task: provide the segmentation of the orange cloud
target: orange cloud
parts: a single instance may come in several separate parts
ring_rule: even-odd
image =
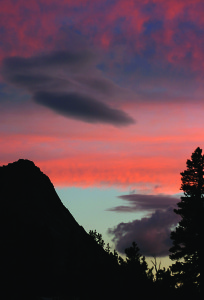
[[[66,140],[47,136],[13,135],[14,136],[1,137],[1,157],[0,164],[2,165],[23,158],[33,160],[38,167],[40,167],[43,172],[48,175],[55,186],[72,186],[89,187],[94,186],[107,187],[114,186],[126,189],[130,187],[149,192],[175,193],[179,191],[180,185],[180,177],[179,173],[183,170],[185,163],[184,157],[178,154],[174,157],[172,154],[173,150],[166,154],[164,148],[161,156],[162,143],[151,148],[151,141],[147,142],[148,147],[144,147],[139,150],[129,151],[129,148],[137,147],[135,143],[127,143],[124,149],[120,147],[120,141],[116,142],[104,142],[104,147],[100,141],[81,141],[78,143],[70,140],[67,143]],[[105,146],[106,152],[102,151]]]
[[[147,190],[151,191],[168,192],[173,193],[179,191],[180,185],[179,167],[175,160],[173,164],[177,164],[176,171],[172,164],[172,160],[167,163],[159,158],[149,159],[138,157],[135,161],[126,159],[115,159],[112,157],[105,157],[92,154],[88,156],[81,157],[83,156],[67,159],[61,159],[41,162],[40,160],[37,164],[52,180],[55,186],[79,186],[83,187],[98,186],[106,187],[115,186],[126,189],[129,187],[134,187],[144,191]]]
[[[140,108],[137,112],[140,117],[137,125],[131,127],[128,131],[104,125],[96,126],[62,118],[51,113],[32,110],[32,114],[28,111],[17,114],[1,114],[1,121],[4,125],[0,127],[0,138],[1,148],[0,165],[8,163],[23,158],[32,160],[44,173],[48,175],[55,186],[80,186],[84,187],[97,186],[109,187],[114,186],[126,189],[130,187],[152,193],[163,193],[170,194],[179,192],[180,186],[180,173],[186,168],[186,161],[198,146],[203,148],[203,106],[194,104],[187,108],[177,105],[167,108],[160,105]]]

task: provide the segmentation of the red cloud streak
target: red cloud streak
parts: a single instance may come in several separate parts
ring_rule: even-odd
[[[58,140],[44,137],[23,137],[17,135],[7,142],[3,137],[1,140],[1,157],[0,164],[4,165],[15,160],[22,158],[33,160],[36,165],[46,174],[48,175],[55,186],[77,186],[88,187],[92,186],[105,187],[117,187],[121,188],[134,187],[144,191],[163,192],[169,193],[179,191],[180,183],[180,178],[179,174],[183,166],[177,158],[168,158],[156,156],[152,157],[145,157],[145,155],[137,155],[128,157],[128,155],[121,152],[113,153],[94,152],[94,148],[88,152],[83,153],[83,149],[70,151],[69,146],[64,150],[65,145]]]
[[[23,158],[32,160],[43,172],[49,176],[55,186],[116,186],[120,188],[130,188],[142,190],[151,193],[160,193],[171,194],[179,192],[180,186],[180,174],[185,168],[186,161],[197,146],[203,147],[203,111],[201,106],[192,106],[183,112],[176,107],[168,110],[168,114],[157,105],[149,114],[141,109],[137,114],[142,116],[138,123],[127,131],[105,125],[95,126],[72,120],[64,119],[57,115],[43,111],[23,111],[19,114],[2,112],[1,117],[0,137],[1,147],[0,165],[5,164]]]

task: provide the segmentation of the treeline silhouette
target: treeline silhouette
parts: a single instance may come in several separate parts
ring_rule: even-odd
[[[138,299],[149,299],[154,297],[158,299],[170,298],[179,299],[193,295],[195,299],[203,299],[204,241],[204,156],[201,149],[197,148],[187,162],[187,169],[181,173],[182,184],[181,189],[184,193],[174,213],[181,215],[181,220],[176,228],[171,234],[173,245],[170,250],[170,257],[174,263],[168,268],[161,268],[155,257],[152,268],[148,267],[145,256],[140,253],[139,245],[134,241],[125,251],[125,258],[121,257],[115,249],[112,253],[109,244],[105,245],[102,235],[95,230],[91,230],[88,235],[75,220],[59,199],[49,178],[40,171],[31,161],[21,160],[7,166],[0,167],[1,196],[0,209],[0,222],[1,245],[2,254],[1,259],[2,287],[1,291],[5,293],[7,299],[41,299],[42,296],[60,300],[69,299]]]
[[[156,258],[152,261],[153,267],[149,268],[145,258],[140,252],[138,245],[134,241],[129,248],[125,249],[126,259],[122,258],[115,250],[111,253],[109,244],[105,245],[101,234],[91,230],[89,234],[110,256],[117,266],[119,277],[118,281],[123,287],[120,294],[129,299],[139,294],[144,297],[156,297],[160,299],[172,297],[175,299],[182,299],[191,295],[196,299],[204,299],[204,294],[203,290],[204,284],[204,196],[204,155],[202,155],[202,149],[198,147],[192,154],[191,159],[186,160],[187,169],[181,173],[181,180],[182,182],[181,189],[184,195],[181,197],[181,201],[177,204],[178,208],[173,211],[180,216],[181,220],[175,230],[171,234],[173,245],[169,250],[171,260],[176,262],[169,267],[161,269],[157,262]]]
[[[130,247],[125,249],[125,258],[119,255],[119,254],[114,248],[113,253],[110,249],[109,242],[106,246],[102,236],[102,235],[95,230],[90,230],[89,233],[93,240],[97,243],[108,253],[112,260],[115,265],[117,280],[117,291],[119,294],[121,299],[130,299],[140,297],[150,297],[154,296],[160,299],[164,299],[165,295],[169,295],[173,296],[180,295],[174,287],[175,283],[173,277],[172,277],[170,268],[166,269],[166,268],[161,269],[155,257],[153,263],[153,267],[148,267],[145,256],[142,255],[138,246],[134,241]]]

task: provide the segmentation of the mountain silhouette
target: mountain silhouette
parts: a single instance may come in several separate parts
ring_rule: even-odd
[[[111,270],[111,263],[109,255],[94,241],[76,221],[69,211],[62,203],[55,190],[53,185],[48,177],[39,170],[32,161],[20,159],[16,162],[0,167],[0,180],[1,186],[0,193],[1,247],[3,252],[1,260],[1,271],[3,275],[2,285],[8,293],[23,294],[51,296],[55,295],[64,294],[68,295],[72,298],[94,298],[94,294],[96,290],[100,291],[96,298],[102,298],[103,294],[101,287],[101,283],[108,291],[112,275]]]

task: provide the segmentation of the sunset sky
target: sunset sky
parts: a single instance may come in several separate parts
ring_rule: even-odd
[[[96,0],[0,0],[0,139],[1,145],[0,164],[5,165],[21,158],[32,160],[52,181],[62,201],[80,224],[88,231],[93,228],[102,233],[106,242],[110,242],[121,253],[135,240],[143,254],[150,258],[154,255],[165,258],[171,245],[169,234],[178,221],[173,209],[179,200],[180,186],[180,174],[186,167],[186,161],[197,147],[204,147],[204,101],[204,2],[200,0]]]

